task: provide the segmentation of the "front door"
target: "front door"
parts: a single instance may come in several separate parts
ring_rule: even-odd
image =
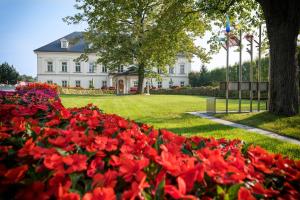
[[[119,90],[118,93],[120,94],[124,94],[124,81],[123,80],[119,80],[118,82],[118,86]]]

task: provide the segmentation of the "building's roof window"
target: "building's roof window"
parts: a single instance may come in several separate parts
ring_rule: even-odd
[[[68,48],[69,44],[68,40],[67,40],[64,38],[60,40],[61,42],[61,48]]]

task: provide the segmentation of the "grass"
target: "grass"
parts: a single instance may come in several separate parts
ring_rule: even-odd
[[[267,112],[261,112],[257,113],[253,113],[231,114],[216,114],[215,116],[223,119],[243,124],[252,126],[271,131],[283,135],[297,139],[300,139],[300,115],[298,115],[291,117],[281,116],[277,116]]]
[[[61,97],[63,104],[67,107],[77,107],[92,103],[102,109],[106,113],[115,113],[121,116],[152,125],[156,128],[166,128],[176,133],[189,136],[196,135],[207,137],[211,137],[233,139],[240,139],[245,141],[248,143],[253,143],[259,145],[272,152],[285,154],[293,158],[300,159],[300,146],[281,141],[257,134],[248,132],[244,130],[215,123],[207,119],[204,119],[187,114],[188,111],[196,111],[205,110],[206,101],[206,97],[194,96],[172,95],[159,95],[141,96],[137,95],[133,96],[86,96],[62,95]],[[225,104],[223,100],[218,100],[217,106],[218,110],[225,110]],[[232,110],[238,108],[237,101],[231,99],[229,108]],[[247,101],[244,107],[248,108]]]

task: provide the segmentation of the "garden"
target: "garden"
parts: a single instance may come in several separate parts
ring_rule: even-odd
[[[176,134],[176,128],[170,129],[156,129],[155,119],[152,117],[155,127],[138,121],[151,121],[149,116],[157,116],[155,108],[143,118],[139,113],[149,112],[150,110],[131,111],[136,115],[135,121],[113,114],[106,113],[96,106],[89,104],[82,107],[70,108],[63,106],[67,104],[67,97],[59,97],[54,86],[35,83],[27,86],[19,87],[15,93],[1,93],[0,108],[0,159],[0,193],[3,199],[102,199],[241,199],[300,199],[300,161],[292,159],[281,154],[273,154],[261,147],[236,139],[230,140],[221,138],[217,139],[194,134],[184,135]],[[120,109],[122,116],[129,110],[125,109]],[[178,120],[175,112],[173,120]],[[186,109],[182,107],[177,114]],[[167,108],[161,112],[168,112]]]

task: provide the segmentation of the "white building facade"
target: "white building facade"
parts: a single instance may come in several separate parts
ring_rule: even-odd
[[[87,62],[81,61],[77,62],[76,60],[84,51],[87,46],[83,40],[83,36],[81,32],[75,32],[55,41],[33,51],[37,54],[37,75],[38,81],[52,84],[56,84],[65,87],[97,88],[115,87],[120,90],[121,93],[128,93],[132,87],[136,87],[138,78],[137,75],[131,74],[126,74],[127,67],[120,66],[116,72],[110,72],[106,67],[96,63],[96,54],[88,54],[89,58]],[[189,85],[188,75],[191,70],[191,62],[183,56],[178,55],[175,66],[167,67],[167,73],[161,75],[161,80],[151,79],[145,79],[144,85],[148,84],[147,81],[149,81],[150,85],[157,88],[169,88],[173,86],[177,86],[181,87]],[[81,38],[74,44],[69,44],[76,37]]]

